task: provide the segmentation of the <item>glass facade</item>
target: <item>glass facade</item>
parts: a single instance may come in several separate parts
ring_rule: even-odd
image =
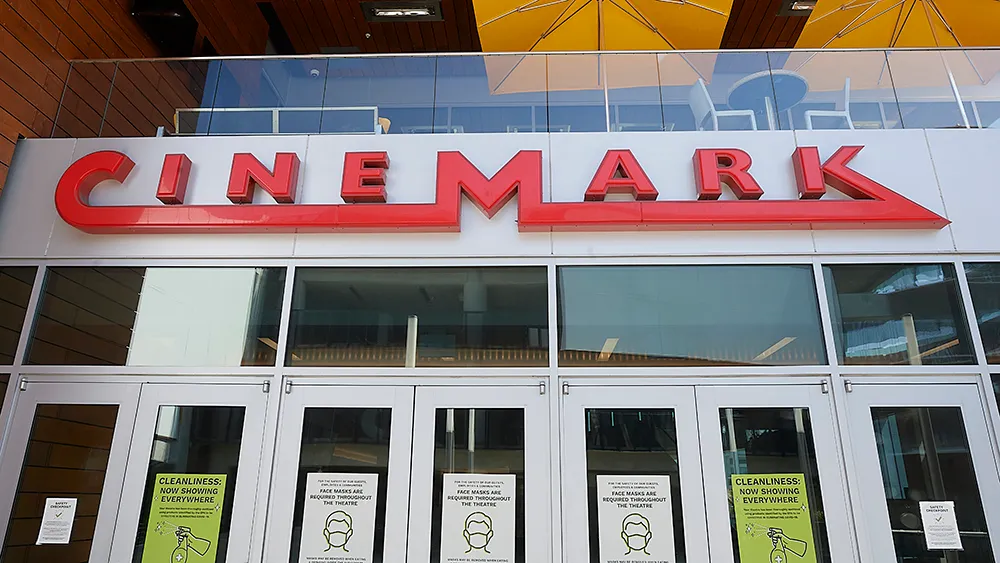
[[[47,272],[26,363],[54,365],[181,366],[235,366],[274,365],[285,270],[262,268],[194,268],[56,267]]]
[[[560,364],[569,366],[598,365],[789,365],[826,363],[812,269],[808,266],[714,266],[692,266],[560,267],[558,278]]]
[[[838,357],[842,364],[903,364],[912,365],[935,364],[971,364],[975,362],[954,267],[950,264],[886,265],[838,265],[824,267]]]
[[[415,366],[484,366],[499,365],[544,366],[548,364],[546,272],[544,268],[454,268],[352,269],[302,268],[297,271],[289,333],[288,366],[405,366],[407,361],[407,338],[414,344],[412,360]]]

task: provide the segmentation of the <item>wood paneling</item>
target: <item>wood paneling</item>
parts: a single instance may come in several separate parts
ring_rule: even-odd
[[[89,557],[118,411],[117,405],[37,405],[13,512],[0,559],[15,562],[58,561],[64,563],[84,563]],[[70,543],[65,545],[35,545],[47,497],[74,497],[78,502]],[[2,376],[5,389],[7,376]]]
[[[267,39],[268,25],[263,15],[258,8],[256,0],[184,0],[185,4],[200,25],[200,32],[211,42],[218,53],[228,55],[254,55],[263,54]],[[119,2],[127,2],[131,0],[115,0]]]
[[[790,48],[794,46],[805,25],[808,17],[802,16],[777,16],[782,6],[782,0],[734,0],[729,19],[720,45],[721,49],[743,49]]]
[[[333,49],[343,52],[380,53],[482,51],[471,0],[441,0],[442,21],[424,22],[367,22],[361,7],[361,0],[272,0],[272,4],[297,53],[302,54],[320,53],[325,49]]]

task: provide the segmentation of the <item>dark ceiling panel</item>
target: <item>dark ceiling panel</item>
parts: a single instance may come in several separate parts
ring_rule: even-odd
[[[471,0],[441,0],[442,21],[422,22],[370,22],[365,19],[360,0],[271,0],[285,30],[299,54],[319,53],[324,48],[348,52],[354,48],[363,53],[412,52],[448,52],[481,50]]]
[[[783,0],[734,0],[730,15],[720,46],[724,49],[747,49],[788,48],[793,47],[803,29],[808,18],[804,16],[777,16],[783,4]]]

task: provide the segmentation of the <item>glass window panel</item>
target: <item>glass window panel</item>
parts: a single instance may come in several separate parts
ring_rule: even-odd
[[[31,292],[36,272],[35,267],[2,267],[0,271],[0,364],[9,364],[13,363]]]
[[[86,563],[89,559],[118,412],[118,405],[38,404],[36,408],[13,508],[0,560],[23,563]],[[46,500],[50,497],[70,497],[78,499],[70,544],[36,545]]]
[[[1000,363],[1000,263],[971,263],[964,265],[977,321],[988,363]]]
[[[824,270],[839,360],[843,364],[967,364],[975,362],[969,341],[968,332],[953,265],[924,264],[914,265],[879,264],[875,265],[846,265],[826,266]]]
[[[544,55],[491,55],[477,56],[439,57],[435,90],[435,133],[496,133],[546,131],[546,83]]]
[[[416,366],[548,365],[546,268],[519,268],[406,268],[382,269],[298,268],[295,284],[287,361],[289,365],[346,365],[405,366],[408,318],[415,315],[417,324]]]
[[[391,420],[391,408],[305,408],[303,418],[303,426],[292,535],[290,561],[299,561],[305,499],[308,475],[312,473],[346,473],[378,475],[378,490],[376,502],[375,531],[373,554],[375,563],[382,563],[385,538],[385,514],[386,508]]]
[[[664,131],[664,123],[660,84],[659,60],[657,54],[609,54],[602,57],[608,88],[608,98],[610,106],[612,131]]]
[[[599,537],[597,476],[612,475],[667,475],[670,479],[671,498],[676,561],[683,563],[686,559],[679,460],[675,413],[673,409],[630,410],[626,409],[587,409],[585,413],[589,526],[590,530],[590,562],[600,562]]]
[[[986,563],[994,561],[981,499],[960,407],[872,407],[871,412],[882,476],[897,559],[900,563],[912,561],[946,561],[950,563]],[[963,551],[933,552],[926,549],[919,507],[919,501],[954,501],[956,518],[963,546]]]
[[[547,56],[548,120],[550,132],[606,132],[608,128],[602,72],[600,65],[600,56],[595,54],[559,54]]]
[[[48,269],[28,354],[29,364],[82,365],[236,366],[241,365],[274,365],[285,270],[281,268],[186,268],[61,267]]]
[[[722,446],[724,455],[734,558],[737,563],[758,563],[754,561],[743,561],[740,556],[739,534],[746,532],[737,528],[733,504],[732,475],[777,474],[800,474],[804,476],[806,495],[810,512],[816,560],[822,563],[831,562],[824,511],[809,410],[805,408],[720,408]],[[778,563],[779,559],[772,558],[771,562]]]
[[[436,409],[435,438],[435,468],[432,497],[431,563],[440,563],[441,531],[444,474],[468,473],[485,474],[514,474],[516,479],[515,512],[515,563],[525,563],[525,543],[524,434],[525,430],[523,409]]]
[[[385,133],[431,133],[434,129],[434,83],[438,57],[367,57],[363,58],[335,57],[327,60],[326,89],[323,95],[323,104],[326,109],[321,127],[323,132],[340,132],[344,126],[340,121],[328,122],[332,112],[340,108],[375,107]]]
[[[559,267],[559,310],[560,364],[565,366],[586,365],[784,365],[815,364],[826,362],[812,270],[810,266],[650,266],[594,267]]]
[[[949,55],[947,51],[889,51],[888,55],[888,65],[905,128],[965,128],[961,107],[956,99],[952,81],[957,85],[967,76],[975,76],[974,72],[964,72],[965,68],[960,68],[962,53],[957,51]],[[975,122],[974,117],[967,107],[966,114],[971,124]]]
[[[798,50],[792,53],[771,53],[771,61],[777,77],[789,73],[797,74],[807,81],[808,91],[797,90],[781,82],[776,82],[778,105],[782,110],[778,116],[782,129],[849,129],[848,120],[857,129],[885,129],[901,127],[900,116],[892,81],[887,70],[887,60],[884,51],[820,51],[808,52]]]
[[[273,111],[288,108],[310,108],[318,110],[323,106],[324,95],[327,84],[327,66],[324,61],[312,59],[281,59],[259,60],[240,59],[217,61],[213,64],[219,68],[212,75],[216,77],[215,90],[210,99],[213,110],[210,115],[209,134],[266,134],[274,131]],[[294,117],[283,111],[281,119],[288,119],[288,126],[280,128],[280,132],[307,133],[320,133],[321,113],[316,112],[303,112]],[[257,107],[262,111],[231,111],[235,109],[244,110]]]
[[[245,413],[245,407],[199,406],[177,406],[165,405],[159,407],[133,555],[133,561],[142,559],[149,526],[157,527],[151,532],[165,535],[176,534],[180,539],[180,529],[169,522],[149,522],[153,494],[159,474],[225,475],[225,490],[215,558],[216,563],[225,563],[228,544]],[[197,538],[197,530],[190,529],[191,534]]]

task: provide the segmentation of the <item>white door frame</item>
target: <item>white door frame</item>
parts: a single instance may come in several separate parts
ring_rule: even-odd
[[[707,561],[709,556],[700,450],[698,439],[694,387],[664,384],[637,387],[611,384],[606,386],[571,385],[562,397],[562,484],[561,489],[563,508],[562,535],[564,563],[591,562],[589,541],[584,541],[590,534],[589,522],[586,447],[586,431],[583,423],[586,409],[672,409],[675,415],[680,474],[686,561]]]
[[[713,563],[734,563],[723,450],[721,446],[721,425],[718,412],[720,408],[808,408],[815,447],[817,471],[819,475],[829,546],[832,560],[838,562],[857,561],[857,550],[847,503],[847,484],[832,401],[826,385],[805,383],[798,385],[746,385],[700,386],[695,389],[699,415],[699,433],[701,438],[711,559]]]
[[[855,486],[859,494],[858,502],[854,503],[854,514],[858,533],[869,547],[861,556],[864,563],[878,563],[895,560],[895,550],[870,411],[870,407],[961,407],[964,424],[987,526],[990,534],[994,560],[1000,561],[1000,546],[994,539],[1000,525],[1000,509],[993,500],[1000,498],[1000,476],[993,453],[993,447],[987,428],[987,416],[977,383],[958,383],[908,384],[870,383],[855,379],[852,383],[852,391],[846,394],[848,418],[844,430],[852,445]]]
[[[122,492],[122,480],[129,452],[140,392],[140,384],[76,383],[44,383],[32,382],[26,384],[24,390],[17,390],[17,402],[10,423],[0,470],[0,542],[4,541],[12,512],[37,405],[43,404],[90,405],[118,405],[118,410],[98,512],[89,560],[96,563],[109,561],[111,542]]]
[[[124,476],[124,483],[118,521],[111,546],[112,561],[131,561],[133,557],[154,434],[160,406],[197,406],[246,407],[238,464],[228,545],[219,549],[227,549],[227,561],[240,562],[249,561],[253,542],[253,524],[256,513],[258,483],[267,405],[271,393],[265,393],[261,383],[212,384],[179,382],[175,383],[143,383],[139,400],[139,408],[132,435],[132,446]]]
[[[475,385],[421,386],[416,389],[414,412],[412,462],[410,490],[410,524],[408,532],[407,561],[411,563],[428,563],[431,551],[431,538],[435,440],[435,410],[442,408],[470,409],[475,408],[523,408],[525,417],[525,500],[533,505],[525,508],[525,541],[526,563],[551,563],[552,537],[551,519],[553,490],[550,482],[549,403],[544,384],[498,385]]]
[[[410,462],[413,416],[413,386],[400,385],[344,386],[297,381],[291,387],[283,403],[279,422],[276,455],[272,479],[271,504],[268,529],[265,539],[265,561],[286,561],[289,557],[297,487],[296,478],[299,466],[304,412],[305,408],[349,408],[360,407],[392,409],[391,420],[386,510],[384,518],[386,530],[407,530],[410,479]],[[406,543],[387,539],[384,544],[383,562],[403,561],[406,554]]]

